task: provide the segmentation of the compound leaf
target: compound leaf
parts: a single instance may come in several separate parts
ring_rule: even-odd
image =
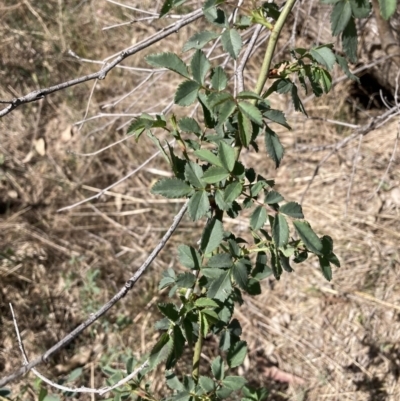
[[[288,203],[280,207],[279,211],[284,214],[293,218],[299,219],[303,219],[304,217],[302,210],[302,206],[299,204],[295,202],[288,202]]]
[[[203,85],[205,80],[205,78],[211,66],[210,63],[207,58],[201,50],[197,50],[194,54],[191,61],[191,67],[193,78],[196,81],[201,85]]]
[[[224,90],[226,87],[228,80],[228,79],[225,72],[222,68],[218,66],[218,67],[214,68],[212,72],[211,81],[212,88],[218,91]]]
[[[340,0],[334,7],[331,16],[331,25],[332,35],[335,36],[339,35],[346,27],[351,17],[352,13],[350,2],[346,0]]]
[[[205,255],[209,254],[219,246],[222,241],[223,237],[223,227],[221,221],[217,220],[218,219],[213,218],[207,225],[204,230],[202,235],[201,242],[201,249]]]
[[[309,223],[305,221],[294,221],[293,224],[296,230],[307,249],[312,252],[318,255],[322,255],[323,246],[321,241],[312,229]]]
[[[177,104],[181,106],[188,106],[192,104],[197,98],[197,96],[200,86],[196,81],[188,80],[183,82],[179,85],[177,90],[175,94],[174,101]]]
[[[212,166],[204,173],[203,177],[203,181],[210,184],[216,183],[221,181],[225,179],[229,176],[229,173],[225,168],[217,166]]]
[[[278,168],[280,164],[284,154],[284,149],[278,137],[274,131],[273,131],[268,127],[266,127],[265,134],[265,143],[267,152],[273,161],[275,162],[276,168]]]
[[[278,248],[285,246],[287,244],[289,237],[289,229],[288,224],[285,218],[285,217],[278,213],[275,217],[274,220],[272,228],[272,233],[274,240],[275,243]]]
[[[245,116],[256,124],[260,126],[264,125],[263,124],[262,115],[260,111],[257,107],[250,103],[246,102],[239,102],[238,105],[239,109]]]
[[[183,197],[189,194],[194,190],[182,180],[175,178],[165,178],[167,179],[162,179],[156,182],[156,184],[152,187],[151,192],[155,194],[161,195],[168,198],[178,198]]]
[[[185,52],[192,49],[201,49],[209,42],[219,37],[219,34],[209,31],[201,31],[203,32],[198,32],[196,33],[191,37],[189,39],[184,45],[182,51]]]
[[[196,249],[191,246],[186,246],[188,245],[181,244],[178,248],[178,257],[181,264],[186,267],[190,269],[199,270],[200,268],[201,263],[201,259],[200,255]]]
[[[397,1],[395,0],[379,0],[380,10],[382,17],[386,20],[388,20],[393,15],[396,10],[397,5]]]
[[[190,199],[188,205],[188,212],[193,221],[196,221],[204,217],[210,208],[210,204],[207,192],[203,191],[197,191]]]
[[[221,39],[223,48],[232,58],[237,59],[238,56],[242,47],[242,40],[240,34],[234,29],[226,29],[224,33],[222,34]]]
[[[228,352],[227,358],[228,364],[230,368],[233,368],[237,367],[242,364],[246,356],[247,352],[247,343],[244,341],[238,341],[232,346]]]
[[[336,61],[336,59],[335,55],[329,46],[322,46],[311,49],[310,53],[315,60],[320,64],[324,66],[330,71],[331,71]]]
[[[261,228],[265,224],[267,217],[267,213],[266,209],[262,206],[257,206],[252,215],[250,219],[250,226],[253,230],[257,230]]]
[[[145,57],[147,63],[155,67],[162,68],[166,68],[177,73],[186,78],[190,78],[189,74],[188,69],[185,63],[176,54],[169,52],[164,52],[166,53],[151,54]]]

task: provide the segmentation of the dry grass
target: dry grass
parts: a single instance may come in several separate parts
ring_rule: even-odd
[[[127,141],[96,156],[82,157],[65,152],[69,149],[82,153],[93,152],[125,136],[128,119],[104,117],[90,121],[79,131],[70,124],[83,119],[93,82],[54,95],[43,101],[26,105],[1,120],[0,225],[0,375],[8,374],[22,363],[16,344],[8,304],[13,303],[28,354],[31,358],[46,350],[116,292],[146,257],[180,207],[179,202],[164,201],[149,194],[149,189],[161,173],[167,170],[162,158],[156,158],[136,175],[113,189],[98,201],[82,205],[64,213],[56,213],[57,209],[93,195],[128,173],[156,151],[152,142],[144,137],[139,144]],[[400,326],[399,251],[400,169],[396,159],[379,192],[375,192],[390,159],[397,130],[397,120],[364,137],[359,153],[355,141],[329,159],[308,189],[303,205],[307,217],[317,232],[329,233],[333,238],[343,266],[335,270],[332,284],[324,281],[313,259],[278,282],[271,280],[265,283],[263,295],[247,300],[238,312],[251,352],[243,370],[253,382],[271,388],[270,400],[396,400],[400,398],[400,355],[399,340]],[[106,2],[75,2],[69,1],[33,2],[8,0],[0,7],[1,25],[0,98],[7,98],[93,71],[97,65],[79,62],[65,53],[70,48],[82,57],[100,60],[154,32],[156,27],[145,23],[104,31],[102,27],[131,19],[134,13]],[[161,256],[133,290],[114,310],[39,369],[53,378],[61,377],[77,366],[84,366],[84,383],[100,386],[104,380],[100,367],[122,367],[125,359],[132,354],[140,358],[158,338],[151,326],[156,319],[157,285],[161,270],[176,265],[176,244],[195,243],[200,228],[185,220]],[[293,131],[280,133],[288,147],[284,165],[276,172],[264,152],[245,154],[245,163],[265,171],[264,175],[276,178],[278,189],[290,200],[299,200],[308,186],[316,165],[324,156],[323,152],[296,152],[296,144],[315,146],[340,140],[350,133],[349,129],[315,120],[304,120],[288,108]],[[137,112],[159,110],[169,102],[175,77],[171,75],[156,75],[140,90],[114,106],[101,110],[102,106],[114,102],[142,81],[144,74],[119,68],[96,86],[88,108],[90,117],[101,112]],[[363,113],[354,114],[348,103],[348,84],[341,84],[329,97],[307,103],[310,116],[322,117],[363,124]],[[36,399],[33,376],[29,375],[13,387],[15,397],[26,400]],[[268,368],[273,366],[304,379],[304,384],[280,384],[268,377]],[[177,52],[194,28],[187,28],[177,35],[178,40],[167,41],[168,49]],[[124,64],[131,67],[144,66],[140,54]],[[217,352],[212,338],[204,353],[210,356]],[[246,234],[243,217],[234,227]],[[255,72],[259,64],[257,56],[249,67]],[[41,137],[46,143],[45,152],[41,147]]]

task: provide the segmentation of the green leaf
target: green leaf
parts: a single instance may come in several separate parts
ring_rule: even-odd
[[[229,173],[225,168],[217,166],[212,166],[204,173],[203,180],[205,182],[211,184],[219,182],[225,179],[229,176]]]
[[[172,333],[173,349],[166,362],[166,369],[170,369],[174,367],[176,363],[181,357],[183,353],[185,345],[185,338],[182,333],[181,329],[178,325],[174,325],[173,328]]]
[[[212,282],[208,290],[207,295],[210,298],[216,299],[224,302],[228,298],[232,291],[232,287],[230,275],[230,271],[228,270],[222,274]]]
[[[350,0],[350,3],[352,11],[353,16],[360,19],[362,18],[366,18],[370,15],[371,11],[371,5],[369,0]]]
[[[202,271],[203,275],[211,280],[208,280],[208,283],[209,282],[221,276],[224,272],[224,270],[218,268],[214,268],[206,267],[202,269]]]
[[[69,383],[75,380],[82,375],[83,371],[83,369],[81,368],[76,368],[70,373],[69,374],[65,382],[65,383]]]
[[[199,298],[195,301],[195,306],[199,308],[217,308],[218,306],[218,304],[216,302],[209,298],[203,297]]]
[[[11,392],[8,388],[2,387],[4,388],[0,388],[0,396],[3,397],[7,397],[11,396]]]
[[[250,119],[240,112],[238,114],[238,118],[239,134],[241,142],[244,147],[248,148],[252,138],[252,125]]]
[[[213,128],[216,126],[216,122],[210,106],[208,105],[206,93],[198,92],[198,100],[202,108],[204,119],[204,123],[207,128]]]
[[[189,181],[190,184],[196,188],[205,188],[205,186],[203,182],[202,181],[203,173],[204,175],[202,168],[197,164],[191,161],[189,161],[185,166],[185,177],[187,181]]]
[[[312,229],[309,223],[305,221],[293,221],[294,226],[301,239],[308,250],[318,255],[321,255],[323,247],[322,242]]]
[[[330,264],[328,258],[324,256],[323,257],[319,256],[318,256],[320,267],[324,277],[329,281],[333,280],[332,279],[332,272]]]
[[[262,181],[259,181],[253,185],[251,186],[250,193],[252,197],[257,197],[259,194],[261,190],[265,188],[266,184],[265,180],[260,180]]]
[[[220,159],[220,164],[227,170],[231,173],[234,168],[236,159],[236,156],[235,149],[222,140],[219,144],[218,155],[219,161]]]
[[[165,373],[166,381],[167,385],[170,389],[180,391],[184,389],[183,385],[173,371],[166,371]]]
[[[229,53],[229,54],[232,58],[237,59],[238,56],[242,47],[242,40],[240,34],[234,29],[226,29],[222,35],[221,38],[222,45],[224,50]]]
[[[192,49],[201,49],[209,42],[219,37],[219,34],[209,31],[201,31],[203,32],[198,32],[193,35],[184,45],[182,51],[185,52]]]
[[[155,194],[161,195],[168,198],[178,198],[183,197],[192,193],[193,189],[182,180],[175,178],[165,178],[167,179],[162,179],[156,182],[156,184],[152,187],[151,192]]]
[[[186,132],[192,132],[196,135],[199,136],[203,133],[199,125],[196,120],[190,117],[184,117],[178,121],[179,128],[183,131]]]
[[[350,3],[348,0],[341,0],[335,5],[331,14],[331,25],[332,35],[335,36],[339,35],[346,27],[352,15]]]
[[[244,290],[246,290],[248,281],[248,268],[249,261],[245,259],[239,259],[234,265],[232,269],[232,274],[235,281],[238,286]]]
[[[176,279],[176,285],[181,288],[192,288],[194,285],[196,281],[196,277],[194,274],[187,272],[179,274],[178,275]]]
[[[210,94],[207,97],[207,101],[210,108],[215,109],[217,105],[218,106],[225,102],[232,100],[233,100],[232,95],[226,92],[215,92]]]
[[[266,209],[262,206],[257,206],[252,214],[251,218],[250,219],[250,226],[253,230],[257,230],[261,228],[265,223],[267,218],[267,214]]]
[[[190,77],[186,64],[175,54],[170,52],[164,52],[166,53],[151,54],[145,57],[147,63],[155,67],[162,68],[166,68],[177,73],[186,78]]]
[[[280,261],[280,259],[272,249],[271,251],[271,265],[274,276],[277,280],[279,280],[282,273],[282,267]]]
[[[302,210],[302,206],[299,204],[295,202],[288,202],[288,203],[280,207],[279,211],[284,214],[293,218],[299,219],[303,219],[304,217]]]
[[[357,31],[354,19],[355,18],[351,17],[342,35],[342,44],[343,50],[351,62],[356,63],[357,61],[357,50],[358,42]]]
[[[187,0],[165,0],[161,9],[160,14],[160,18],[166,15],[171,9],[180,5],[184,3]]]
[[[291,129],[290,125],[288,124],[284,114],[283,112],[279,110],[269,109],[263,113],[263,116],[274,122],[275,122],[289,129]]]
[[[265,195],[264,203],[269,204],[275,204],[280,202],[284,200],[284,199],[281,194],[273,190],[272,190],[268,192],[266,196]]]
[[[291,92],[292,99],[295,110],[301,112],[307,117],[308,117],[308,115],[305,109],[303,104],[300,99],[298,95],[298,91],[296,85],[292,85]]]
[[[276,168],[278,168],[280,164],[284,154],[284,149],[278,137],[275,132],[271,130],[268,126],[266,126],[265,135],[265,144],[267,152],[273,161],[275,162]]]
[[[396,10],[397,5],[397,1],[395,0],[379,0],[380,10],[382,17],[386,20],[393,16],[393,15]]]
[[[223,380],[224,376],[224,371],[225,371],[224,367],[224,363],[220,355],[212,361],[211,366],[212,373],[216,380]]]
[[[153,348],[150,354],[149,361],[149,365],[152,370],[159,364],[163,361],[166,360],[172,351],[173,347],[173,341],[168,333],[164,333]]]
[[[226,121],[233,113],[236,109],[236,103],[232,100],[227,100],[219,107],[217,112],[218,116],[218,126],[222,126]]]
[[[331,76],[326,70],[322,69],[320,71],[321,78],[320,79],[320,83],[323,88],[324,92],[327,93],[329,92],[332,86],[332,78]]]
[[[211,378],[204,376],[200,376],[199,379],[199,384],[202,389],[207,393],[214,391],[216,387],[216,383]]]
[[[230,368],[234,368],[237,367],[242,364],[246,356],[247,352],[247,343],[244,341],[239,341],[233,345],[228,352],[227,358],[228,364]]]
[[[278,79],[273,83],[267,91],[263,94],[263,98],[267,97],[274,92],[276,92],[280,94],[284,94],[290,92],[294,86],[292,82],[288,79]]]
[[[196,51],[193,56],[191,62],[191,67],[193,78],[196,81],[201,85],[204,85],[205,78],[211,66],[211,65],[207,58],[201,50],[196,50]]]
[[[269,394],[268,389],[264,388],[255,389],[247,385],[243,387],[242,392],[242,394],[247,398],[242,398],[242,401],[262,401],[267,398]]]
[[[197,95],[200,87],[198,83],[194,81],[188,80],[183,82],[179,85],[177,90],[175,94],[174,101],[177,104],[181,106],[188,106],[192,104],[197,99]]]
[[[199,270],[201,265],[201,257],[197,250],[191,246],[188,246],[182,244],[178,246],[178,258],[180,263],[184,266],[190,269]]]
[[[245,385],[247,381],[244,377],[240,376],[228,376],[224,379],[223,379],[221,384],[226,387],[234,391],[236,391],[240,389]]]
[[[197,191],[190,199],[188,205],[188,212],[193,221],[197,221],[207,214],[210,208],[210,204],[207,192],[203,191]]]
[[[264,102],[265,102],[265,99],[256,93],[251,91],[242,91],[237,95],[237,99],[242,99],[242,100],[246,99],[251,100],[258,100]]]
[[[224,253],[218,253],[220,254],[213,255],[209,260],[207,264],[208,267],[213,268],[227,268],[232,266],[232,258],[230,254]]]
[[[161,303],[157,305],[157,306],[161,313],[168,319],[173,322],[176,322],[179,318],[179,312],[174,304],[170,303]]]
[[[221,222],[214,217],[207,225],[204,230],[202,235],[201,242],[201,249],[204,255],[206,255],[210,253],[218,247],[222,241],[223,237],[223,227]]]
[[[310,53],[315,60],[320,64],[324,66],[330,71],[331,71],[336,61],[336,59],[335,55],[331,49],[328,45],[323,45],[325,46],[321,46],[311,49]]]
[[[272,228],[272,233],[274,240],[275,243],[278,248],[285,246],[287,244],[289,237],[289,229],[288,224],[285,218],[285,217],[278,213],[275,217],[274,220]]]
[[[246,102],[243,101],[238,103],[239,110],[249,119],[259,126],[263,126],[263,121],[261,112],[260,111],[257,107],[250,103]]]
[[[355,75],[351,73],[348,67],[348,64],[345,58],[338,55],[336,55],[336,58],[339,65],[342,69],[348,78],[357,82],[360,82],[359,78]]]
[[[228,79],[225,72],[222,68],[218,66],[212,70],[211,80],[211,84],[213,89],[219,91],[221,91],[225,89],[227,85]]]
[[[225,14],[223,10],[220,9],[213,6],[204,6],[203,8],[203,12],[206,19],[211,23],[220,27],[225,27],[227,19]]]
[[[286,256],[279,252],[279,257],[281,265],[285,271],[290,273],[294,271],[293,270],[290,265],[289,257]]]
[[[257,253],[256,262],[255,267],[252,272],[252,276],[256,279],[261,281],[262,280],[268,277],[272,274],[272,270],[271,269],[267,264],[267,257],[266,253],[262,251]]]
[[[217,156],[209,150],[205,149],[201,149],[194,152],[194,154],[202,160],[203,160],[212,164],[213,165],[221,167],[223,167],[223,165],[218,157],[219,156]]]
[[[208,309],[203,309],[201,312],[202,314],[207,320],[210,324],[214,324],[218,322],[219,319],[217,314],[214,310]],[[204,338],[207,334],[207,331],[204,336]]]
[[[159,286],[159,290],[163,289],[175,283],[176,277],[175,278],[175,273],[173,269],[170,268],[168,269],[162,273],[163,277],[160,281]]]
[[[224,193],[224,200],[225,202],[230,204],[231,203],[239,197],[242,191],[243,186],[242,186],[241,182],[237,181],[231,183],[226,186]]]

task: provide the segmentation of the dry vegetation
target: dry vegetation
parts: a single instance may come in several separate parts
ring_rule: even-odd
[[[81,126],[71,126],[83,118],[88,104],[88,117],[104,113],[136,113],[163,109],[170,101],[175,77],[156,73],[141,89],[113,105],[147,76],[141,72],[116,68],[104,81],[80,85],[19,108],[0,121],[0,376],[7,375],[22,364],[7,303],[13,302],[27,352],[31,358],[45,351],[112,296],[143,261],[170,223],[181,204],[149,195],[149,189],[158,177],[169,171],[162,158],[158,156],[136,174],[97,200],[58,214],[58,209],[93,195],[133,170],[157,150],[146,137],[137,144],[130,139],[92,157],[66,152],[85,153],[94,152],[124,137],[131,117],[98,117]],[[263,295],[246,301],[238,313],[251,351],[243,369],[252,382],[271,388],[270,400],[370,400],[400,400],[400,275],[399,271],[400,215],[400,172],[398,158],[392,156],[399,125],[395,119],[337,152],[323,165],[309,187],[315,168],[327,151],[312,151],[316,147],[337,142],[353,132],[350,128],[311,118],[307,121],[287,107],[293,131],[281,133],[288,150],[282,167],[275,172],[264,151],[245,154],[245,162],[265,171],[264,175],[275,179],[286,197],[298,201],[305,194],[303,203],[306,215],[317,232],[329,233],[333,238],[342,263],[331,284],[325,281],[313,261],[276,281],[265,282]],[[4,0],[0,6],[0,99],[5,99],[97,70],[99,65],[78,60],[67,53],[69,48],[82,58],[101,60],[153,33],[160,22],[149,24],[143,22],[103,31],[102,28],[138,17],[136,13],[104,1],[28,1]],[[101,369],[108,366],[119,368],[130,354],[141,358],[158,337],[151,326],[158,317],[155,305],[159,298],[157,286],[161,270],[176,263],[176,244],[196,241],[199,235],[189,220],[184,220],[165,250],[129,295],[110,313],[39,369],[55,380],[78,366],[84,367],[83,383],[99,387],[105,379]],[[349,95],[351,84],[341,82],[328,97],[305,103],[310,116],[363,124],[383,110],[367,110]],[[14,399],[32,400],[38,397],[31,374],[12,386]],[[156,47],[178,52],[182,43],[194,28],[188,27]],[[297,38],[302,45],[312,44],[311,22],[299,30]],[[140,54],[124,62],[125,66],[146,67]],[[251,61],[247,84],[252,87],[251,74],[256,73],[259,63],[257,54]],[[205,357],[217,353],[214,341],[209,339]],[[245,231],[247,223],[243,217],[235,222],[235,229]],[[392,162],[389,173],[385,175],[390,158]],[[306,15],[311,4],[302,7]]]

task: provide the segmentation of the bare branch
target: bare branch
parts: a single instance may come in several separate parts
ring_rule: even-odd
[[[69,343],[82,332],[102,316],[128,293],[164,247],[178,226],[187,209],[188,202],[186,202],[178,213],[174,218],[173,223],[149,256],[146,260],[130,279],[125,283],[124,287],[96,312],[90,315],[90,317],[43,354],[27,364],[21,367],[11,375],[4,377],[0,380],[0,387],[1,387],[25,374],[41,363],[47,361],[51,356]]]
[[[244,89],[244,81],[243,74],[245,66],[247,62],[254,47],[258,37],[262,29],[262,25],[258,24],[260,25],[257,25],[254,31],[250,41],[242,58],[240,63],[237,68],[236,72],[238,81],[238,89],[239,93],[243,91]]]
[[[122,51],[114,60],[107,64],[97,72],[74,79],[46,88],[36,90],[24,96],[12,99],[8,107],[5,108],[0,111],[0,117],[4,116],[12,111],[20,105],[39,100],[50,94],[87,81],[98,79],[105,79],[106,75],[123,60],[135,54],[174,33],[176,33],[183,27],[191,23],[200,18],[203,14],[202,10],[200,9],[191,13],[186,17],[172,24],[151,37],[144,40],[135,46]],[[1,101],[4,103],[7,101]]]

